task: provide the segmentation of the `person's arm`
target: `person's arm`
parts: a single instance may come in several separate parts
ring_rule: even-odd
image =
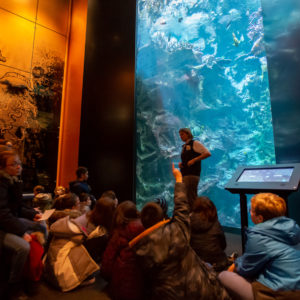
[[[266,265],[270,260],[270,254],[266,246],[265,240],[260,239],[258,235],[254,233],[249,232],[247,236],[247,242],[245,246],[245,252],[242,256],[237,258],[234,263],[235,265],[235,271],[243,277],[252,278],[256,277],[264,269]]]
[[[190,166],[201,160],[203,160],[211,156],[211,154],[209,150],[203,145],[199,142],[198,141],[194,141],[193,146],[193,150],[198,153],[200,155],[194,158],[189,161],[188,161],[187,165]]]
[[[114,264],[117,258],[120,253],[121,248],[120,241],[120,237],[119,235],[116,231],[112,236],[108,243],[106,248],[103,254],[101,264],[101,274],[106,280],[110,280],[112,277]]]
[[[26,233],[26,228],[22,222],[15,216],[14,216],[9,207],[8,204],[9,199],[8,198],[8,188],[4,185],[1,184],[0,187],[0,229],[7,233],[11,233],[19,236],[23,238]]]
[[[182,176],[181,172],[177,169],[175,167],[173,162],[172,164],[172,172],[176,182],[181,182],[182,184]]]
[[[172,165],[172,170],[176,183],[175,182],[174,199],[174,204],[173,221],[177,223],[181,228],[182,232],[184,233],[187,240],[191,239],[190,238],[190,216],[189,218],[190,211],[190,207],[187,198],[185,186],[183,182],[182,181],[182,175],[180,171],[174,167],[174,162]]]

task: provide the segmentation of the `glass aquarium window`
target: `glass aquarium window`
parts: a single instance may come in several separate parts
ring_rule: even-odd
[[[224,190],[225,185],[239,165],[251,165],[274,164],[275,160],[272,120],[266,56],[263,40],[263,25],[261,4],[259,0],[199,0],[137,0],[136,40],[136,140],[137,144],[136,167],[136,198],[139,209],[147,202],[162,196],[169,202],[169,215],[173,209],[173,191],[174,181],[171,171],[171,162],[179,163],[182,143],[177,132],[182,126],[191,128],[194,138],[204,144],[210,151],[212,156],[202,162],[202,172],[197,194],[208,196],[217,206],[219,218],[223,226],[240,227],[239,197]]]

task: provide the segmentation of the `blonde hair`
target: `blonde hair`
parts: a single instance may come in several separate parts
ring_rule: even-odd
[[[260,215],[262,216],[264,221],[266,221],[273,218],[286,215],[286,203],[284,199],[275,194],[271,193],[259,193],[252,197],[251,202],[251,208],[252,210],[257,216]]]

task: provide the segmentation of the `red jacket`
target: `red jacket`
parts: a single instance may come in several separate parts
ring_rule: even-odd
[[[102,275],[110,282],[110,286],[113,297],[116,300],[138,300],[143,299],[142,294],[144,287],[144,283],[142,271],[137,263],[135,253],[128,247],[128,242],[136,236],[143,232],[144,228],[139,220],[136,220],[129,223],[126,227],[115,229],[106,249],[103,255],[101,270]]]
[[[44,252],[44,248],[43,247],[38,241],[37,237],[33,234],[30,236],[32,237],[32,241],[30,243],[30,250],[29,254],[24,270],[25,277],[32,281],[39,281],[42,275],[43,269],[42,256]]]

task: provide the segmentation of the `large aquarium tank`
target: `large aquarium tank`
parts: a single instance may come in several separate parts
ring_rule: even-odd
[[[137,0],[136,43],[136,88],[135,92],[136,110],[136,200],[138,208],[157,197],[164,197],[168,202],[170,216],[173,209],[174,181],[171,170],[171,163],[180,161],[182,142],[177,131],[182,127],[190,127],[194,137],[207,147],[213,155],[202,162],[202,172],[197,194],[208,196],[216,205],[222,226],[240,227],[240,219],[239,196],[231,194],[223,188],[239,165],[259,165],[275,163],[275,155],[267,64],[264,43],[263,15],[260,0]]]

